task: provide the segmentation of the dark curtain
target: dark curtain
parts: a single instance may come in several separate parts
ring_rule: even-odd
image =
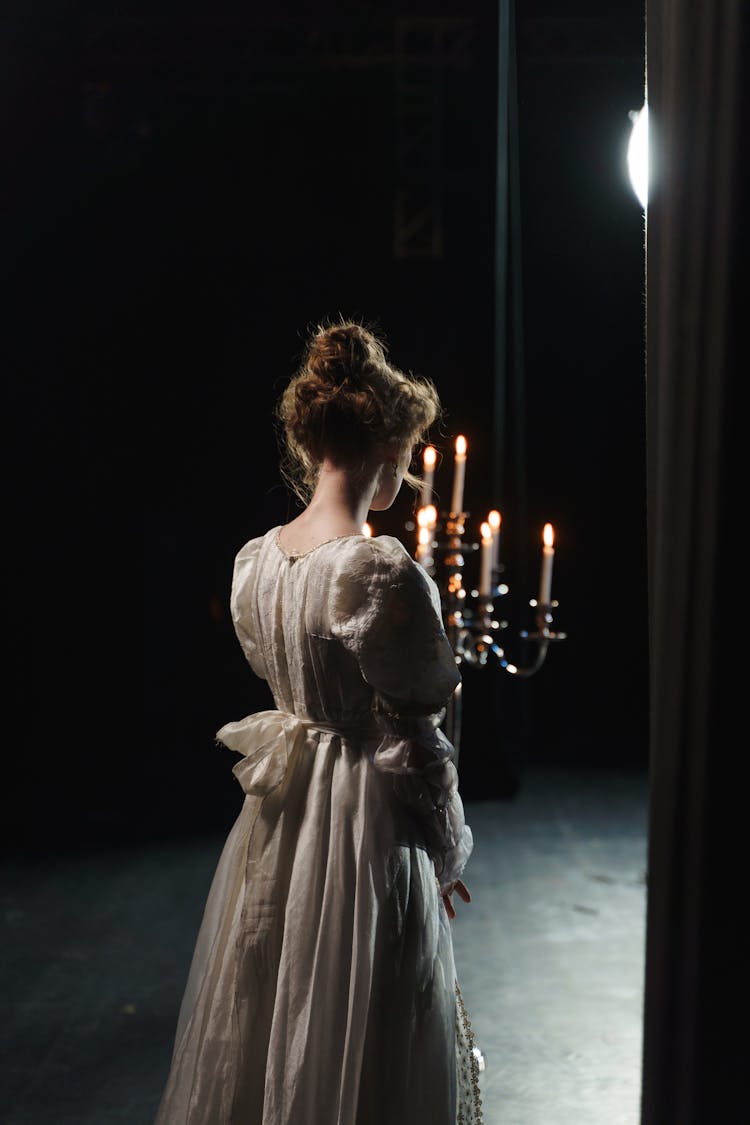
[[[746,1121],[744,1005],[748,962],[739,924],[745,898],[748,806],[743,762],[747,741],[742,676],[745,613],[744,568],[746,467],[740,453],[745,419],[739,414],[739,380],[748,373],[745,316],[740,300],[746,282],[748,167],[742,140],[747,96],[747,14],[742,0],[649,0],[646,21],[651,183],[647,225],[647,421],[650,659],[650,823],[643,1057],[642,1125],[734,1125]]]

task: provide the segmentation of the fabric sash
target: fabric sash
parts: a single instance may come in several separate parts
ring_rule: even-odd
[[[223,726],[215,735],[215,739],[230,749],[243,755],[242,759],[233,766],[232,771],[245,793],[252,796],[264,797],[278,787],[285,775],[290,757],[297,746],[306,739],[309,732],[330,733],[343,736],[354,735],[367,738],[380,737],[380,732],[370,721],[363,719],[348,722],[332,723],[311,719],[306,719],[289,712],[273,709],[257,712]]]

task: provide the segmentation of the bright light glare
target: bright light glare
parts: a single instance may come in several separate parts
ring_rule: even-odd
[[[420,528],[427,527],[432,527],[436,523],[437,517],[437,508],[433,505],[428,505],[419,509],[417,513],[417,523]]]
[[[647,208],[648,194],[648,106],[645,102],[640,111],[632,111],[630,115],[632,123],[631,137],[628,145],[627,158],[630,178],[632,187],[644,210]]]

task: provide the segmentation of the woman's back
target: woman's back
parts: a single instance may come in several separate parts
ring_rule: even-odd
[[[449,1125],[482,1120],[470,1034],[460,1015],[448,904],[454,887],[469,901],[460,877],[474,844],[458,790],[453,748],[439,725],[460,676],[442,621],[439,588],[395,537],[346,533],[317,542],[320,527],[362,527],[365,512],[390,507],[404,478],[416,435],[435,418],[435,391],[388,366],[378,342],[354,325],[318,333],[304,365],[284,395],[284,425],[308,484],[316,482],[311,521],[303,527],[315,543],[297,555],[286,551],[279,526],[249,540],[235,555],[230,607],[238,639],[253,672],[267,680],[276,707],[229,721],[217,733],[217,741],[240,755],[232,769],[245,798],[220,856],[207,900],[178,1018],[172,1062],[155,1125]]]
[[[275,528],[245,544],[236,557],[230,602],[238,637],[253,671],[267,678],[279,710],[253,714],[223,727],[216,736],[242,756],[233,770],[245,793],[244,806],[222,852],[207,903],[181,1009],[170,1078],[155,1125],[203,1125],[207,1122],[312,1125],[455,1125],[458,1086],[455,981],[451,931],[436,879],[436,858],[449,878],[462,868],[471,849],[471,832],[464,824],[447,742],[436,725],[440,709],[459,678],[440,620],[438,590],[396,539],[353,536],[323,544],[303,556],[290,557],[281,550]],[[417,743],[430,765],[419,772],[408,764]],[[447,820],[437,805],[452,807]]]
[[[254,672],[268,681],[277,708],[304,718],[347,721],[361,717],[370,727],[373,692],[380,691],[426,711],[439,710],[460,679],[453,654],[441,628],[439,592],[395,537],[354,535],[329,540],[300,555],[288,555],[280,545],[278,526],[247,543],[237,554],[232,582],[231,611],[238,638]]]

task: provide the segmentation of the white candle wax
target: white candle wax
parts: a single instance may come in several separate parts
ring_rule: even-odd
[[[416,556],[416,561],[420,563],[423,567],[427,567],[431,549],[432,535],[428,527],[424,526],[419,528],[417,549]]]
[[[488,515],[488,521],[492,534],[492,569],[497,570],[499,566],[499,547],[501,520],[500,512],[496,510],[492,510]]]
[[[433,506],[428,506],[418,508],[416,519],[417,525],[417,543],[418,541],[417,557],[419,560],[419,545],[428,542],[431,537],[431,530],[433,526],[432,514],[435,510]],[[422,533],[428,533],[427,537]]]
[[[552,570],[554,555],[554,549],[546,546],[543,548],[542,567],[540,581],[539,600],[540,604],[549,604],[551,600],[551,586]]]
[[[453,489],[451,504],[451,511],[455,516],[463,512],[463,499],[465,479],[466,457],[466,440],[462,435],[456,439],[455,448]]]
[[[421,491],[421,506],[426,507],[431,504],[434,484],[434,471],[436,459],[436,452],[433,446],[429,446],[424,450],[423,461],[424,473]]]
[[[543,535],[543,546],[542,565],[540,579],[539,596],[538,600],[540,604],[549,604],[551,600],[551,584],[554,553],[553,543],[554,539],[552,525],[546,523]]]
[[[482,527],[481,566],[480,571],[479,594],[484,597],[489,597],[491,592],[491,585],[493,538],[491,529],[489,524],[483,522]]]

